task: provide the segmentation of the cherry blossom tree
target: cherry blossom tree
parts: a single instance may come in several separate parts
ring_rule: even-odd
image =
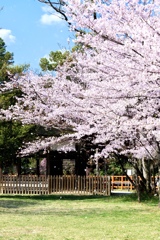
[[[107,129],[107,134],[98,129],[99,141],[104,135],[106,140],[110,138],[110,142],[103,151],[106,154],[117,151],[117,152],[125,155],[131,154],[135,158],[142,159],[147,158],[154,159],[159,158],[159,134],[160,136],[159,111],[160,84],[159,75],[159,49],[160,51],[159,38],[160,34],[159,30],[160,24],[159,25],[160,11],[158,1],[136,1],[85,1],[81,2],[73,1],[67,7],[68,13],[72,21],[72,28],[81,29],[88,29],[84,34],[81,30],[76,42],[81,43],[86,47],[87,54],[83,54],[78,61],[83,69],[86,69],[86,78],[90,80],[91,84],[99,87],[100,90],[99,95],[103,98],[94,97],[100,101],[106,101],[105,92],[107,93],[107,99],[111,99],[104,108],[107,115],[113,114],[109,117],[110,121],[104,121],[112,127],[114,122],[114,135],[108,138],[105,137],[113,132]],[[100,121],[99,127],[102,128],[101,124],[104,114]],[[101,88],[97,84],[97,78],[100,82]],[[138,171],[137,160],[134,164]],[[90,49],[90,55],[86,56],[89,51]],[[98,126],[96,118],[96,127]],[[97,100],[96,104],[100,104]],[[97,17],[95,19],[95,12]]]
[[[17,103],[6,110],[1,110],[1,117],[9,118],[21,120],[24,124],[29,123],[38,124],[44,126],[64,129],[70,128],[73,132],[65,136],[73,140],[73,138],[80,139],[84,136],[94,136],[93,140],[93,144],[103,144],[104,148],[100,151],[96,151],[95,158],[113,156],[120,160],[120,165],[126,157],[136,170],[146,188],[150,190],[151,184],[149,175],[151,167],[159,166],[160,153],[160,52],[160,10],[158,1],[117,0],[107,1],[82,1],[70,0],[65,9],[66,13],[71,24],[71,30],[79,29],[75,42],[83,46],[80,50],[73,53],[71,62],[67,61],[57,69],[56,77],[52,77],[48,75],[39,77],[32,74],[25,75],[19,79],[5,85],[1,90],[10,89],[16,87],[20,88],[24,94],[21,98],[17,98]],[[55,142],[63,140],[64,136],[53,140]],[[45,146],[52,143],[46,139]]]

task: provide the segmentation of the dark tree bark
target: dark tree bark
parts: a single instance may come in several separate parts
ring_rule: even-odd
[[[71,22],[70,24],[68,18],[66,15],[64,9],[63,9],[66,4],[65,4],[63,0],[52,1],[48,0],[38,0],[39,2],[47,4],[49,6],[62,16],[62,20],[63,18],[70,26]]]
[[[40,163],[38,157],[36,160],[36,172],[37,176],[40,176]]]
[[[21,159],[19,157],[16,162],[17,173],[19,177],[21,174]]]
[[[53,1],[49,0],[37,0],[40,2],[46,4],[51,7],[54,11],[60,14],[62,19],[67,22],[70,27],[72,24],[69,20],[65,12],[64,7],[65,5],[66,7],[66,3],[62,0]],[[83,31],[79,29],[76,29],[75,27],[74,31],[77,32],[82,33]],[[95,12],[93,16],[94,18],[95,19],[97,18],[97,14]]]

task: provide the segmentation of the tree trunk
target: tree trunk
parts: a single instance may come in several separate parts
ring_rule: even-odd
[[[139,177],[136,170],[135,171],[135,175],[133,177],[135,183],[135,187],[137,194],[137,199],[140,204],[141,200],[141,189],[140,184]]]
[[[2,187],[1,189],[2,185],[1,187],[2,181],[2,168],[0,164],[0,194],[2,191]]]
[[[147,160],[143,159],[142,160],[143,173],[145,180],[146,178],[146,189],[147,193],[151,193],[152,189],[151,188],[151,178],[150,167],[151,169],[150,163],[150,159]]]
[[[39,159],[36,159],[36,173],[38,177],[40,174],[40,168]]]
[[[153,189],[152,189],[154,194],[156,194],[156,181],[155,174],[156,176],[155,171],[155,166],[153,164]]]
[[[157,184],[158,190],[159,200],[159,204],[158,205],[160,209],[160,167],[159,165],[158,172],[158,176],[159,176]]]
[[[46,159],[46,174],[48,177],[51,173],[50,160],[50,152],[47,152]]]
[[[16,163],[16,167],[18,176],[21,175],[21,159],[17,159]]]

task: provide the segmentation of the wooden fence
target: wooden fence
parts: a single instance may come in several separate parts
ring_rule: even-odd
[[[60,193],[73,194],[71,193],[78,194],[99,194],[110,195],[110,192],[116,189],[124,190],[132,190],[135,188],[128,179],[124,176],[80,176],[71,175],[55,176],[48,176],[40,175],[39,177],[34,175],[22,175],[18,176],[14,175],[2,175],[0,182],[0,193],[3,194],[47,194]],[[132,180],[132,176],[131,177]]]
[[[134,190],[134,186],[133,185],[128,179],[126,176],[111,176],[111,190],[119,189],[122,190],[126,189],[127,190]],[[155,177],[151,176],[151,183],[154,187],[155,183],[155,179],[156,181]],[[133,180],[134,180],[134,177],[132,176],[129,177]],[[140,176],[139,179],[140,181]]]
[[[126,176],[111,176],[111,190],[119,189],[122,190],[133,190],[134,188],[134,187],[130,181],[128,180]],[[131,179],[134,177],[130,176]]]
[[[44,176],[24,175],[19,176],[11,175],[2,175],[1,179],[0,180],[0,193],[3,194],[52,194],[56,193],[59,194],[63,193],[70,194],[77,194],[81,195],[90,194],[97,194],[110,195],[111,191],[111,184],[110,177],[108,176],[77,176],[73,175],[65,176],[67,175],[59,176],[47,176],[49,177]]]
[[[0,182],[0,193],[3,194],[48,194],[48,180],[46,176],[25,175],[15,176],[17,175],[2,175]]]
[[[82,194],[80,195],[87,194],[97,194],[110,195],[111,191],[111,186],[110,177],[108,176],[74,176],[70,175],[68,176],[64,175],[62,176],[49,176],[49,183],[50,181],[49,188],[50,186],[49,192],[54,193],[69,193]]]

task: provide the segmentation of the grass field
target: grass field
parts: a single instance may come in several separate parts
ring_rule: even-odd
[[[115,196],[106,197],[102,196],[56,196],[10,196],[0,195],[0,239],[7,240],[82,240],[151,240],[160,239],[160,210],[158,207],[158,197],[146,200],[141,203],[138,203],[135,196],[131,194],[120,196],[116,193]]]

